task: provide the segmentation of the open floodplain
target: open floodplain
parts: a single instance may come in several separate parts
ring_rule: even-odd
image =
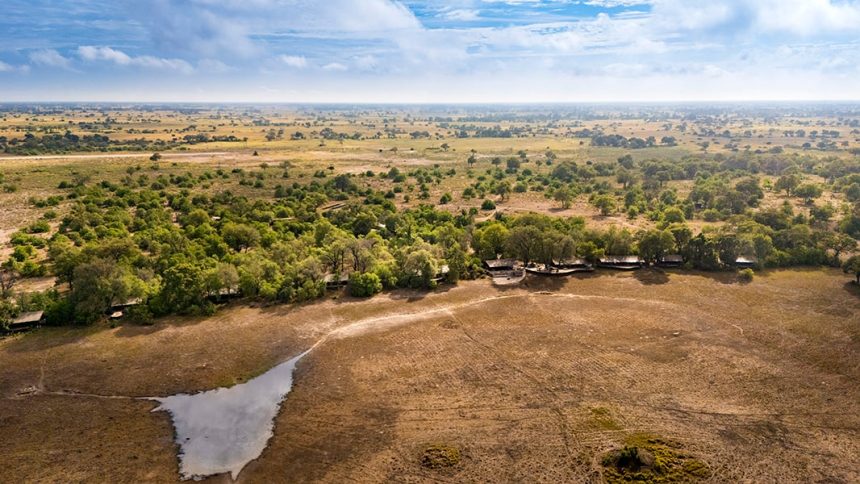
[[[679,462],[680,477],[715,482],[857,482],[860,478],[860,324],[860,291],[837,270],[766,270],[749,284],[739,284],[734,274],[646,271],[631,273],[599,273],[561,280],[529,278],[519,287],[499,288],[482,279],[432,292],[398,290],[363,301],[341,296],[299,306],[253,307],[238,304],[208,318],[166,318],[151,326],[49,328],[0,341],[0,418],[4,431],[0,446],[4,459],[3,480],[10,482],[171,482],[180,479],[179,448],[169,413],[153,411],[160,403],[137,397],[160,397],[229,387],[246,382],[323,341],[297,365],[291,392],[280,406],[267,447],[237,476],[240,482],[450,481],[594,482],[613,478],[602,464],[608,454],[628,443],[648,443],[656,455]],[[230,481],[229,473],[208,478],[214,482]],[[446,457],[440,466],[432,458]]]

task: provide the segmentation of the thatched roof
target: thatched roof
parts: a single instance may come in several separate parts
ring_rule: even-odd
[[[32,324],[37,323],[42,320],[44,313],[43,311],[37,311],[31,312],[23,313],[12,321],[12,325],[17,325]]]
[[[605,256],[599,260],[603,264],[640,264],[643,262],[639,256]]]
[[[513,268],[516,264],[517,261],[514,259],[492,259],[490,260],[485,260],[484,263],[487,268],[492,270],[495,269],[504,269]]]

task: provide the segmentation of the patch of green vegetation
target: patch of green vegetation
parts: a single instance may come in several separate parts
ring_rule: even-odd
[[[444,444],[431,444],[423,452],[421,458],[421,465],[426,468],[431,469],[441,469],[454,467],[460,463],[461,459],[461,453],[458,448]]]
[[[603,430],[620,430],[622,427],[612,418],[611,411],[604,407],[593,407],[591,410],[593,424],[597,427]]]
[[[614,450],[606,454],[602,460],[604,480],[608,483],[645,482],[656,483],[695,482],[706,479],[712,475],[708,464],[684,452],[681,444],[675,441],[646,434],[636,434],[628,437],[623,448]]]

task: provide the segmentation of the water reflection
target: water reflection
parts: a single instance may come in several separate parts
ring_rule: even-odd
[[[197,478],[215,474],[230,472],[234,480],[248,463],[260,456],[273,434],[274,419],[278,412],[280,404],[292,388],[295,364],[311,351],[309,350],[249,381],[229,388],[221,388],[192,395],[180,394],[163,398],[153,398],[162,404],[152,411],[166,411],[171,414],[175,429],[177,441],[181,448],[180,461],[180,473],[184,479]]]

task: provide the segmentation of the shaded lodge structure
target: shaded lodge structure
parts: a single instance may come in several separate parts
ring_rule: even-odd
[[[658,260],[657,265],[661,267],[668,267],[670,268],[675,267],[679,267],[683,266],[684,262],[684,258],[679,254],[670,254],[662,257]]]
[[[139,298],[135,298],[120,303],[116,303],[112,305],[110,309],[113,311],[119,311],[127,309],[131,307],[140,305],[143,303],[143,299]]]
[[[143,299],[139,298],[135,298],[120,303],[116,303],[111,306],[107,313],[110,320],[118,320],[124,317],[127,310],[132,307],[138,306],[143,304]]]
[[[28,312],[22,314],[8,324],[8,332],[20,332],[35,328],[41,325],[44,319],[44,311],[38,311],[34,312]]]
[[[644,264],[643,260],[637,256],[605,256],[599,260],[599,267],[618,270],[634,270],[641,269]]]
[[[564,268],[560,268],[550,265],[535,265],[526,267],[525,271],[530,274],[541,276],[564,276],[571,275],[580,271],[570,268],[566,269]]]
[[[492,273],[492,272],[497,271],[510,271],[514,270],[515,266],[517,265],[517,261],[514,259],[493,259],[491,260],[485,260],[484,263],[485,268]]]
[[[734,265],[738,268],[755,268],[757,265],[757,259],[753,257],[739,256],[735,261]]]
[[[513,259],[493,259],[484,261],[484,266],[493,279],[493,283],[504,285],[517,284],[525,278],[525,272],[517,260]]]
[[[434,276],[433,280],[438,283],[444,281],[444,280],[450,272],[450,268],[447,264],[440,266],[439,272]]]
[[[553,261],[552,267],[565,270],[570,270],[573,272],[593,272],[594,268],[592,264],[588,263],[585,259],[576,258],[574,259],[568,259],[561,261]]]
[[[347,287],[349,280],[349,276],[344,274],[338,275],[333,274],[329,274],[324,277],[325,286],[327,290],[336,290],[343,287]]]

